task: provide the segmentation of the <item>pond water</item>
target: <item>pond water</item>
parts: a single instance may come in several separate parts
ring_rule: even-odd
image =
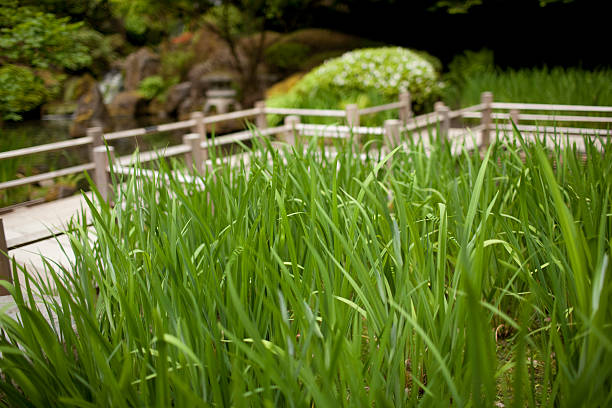
[[[13,159],[0,160],[0,182],[16,179],[85,163],[89,161],[89,146],[79,146],[58,151],[32,155]],[[70,139],[69,132],[71,120],[65,117],[51,120],[30,120],[18,123],[9,123],[0,129],[0,152],[12,150]],[[17,203],[30,200],[38,200],[42,197],[51,198],[57,193],[57,184],[70,186],[67,191],[88,188],[84,174],[68,176],[49,182],[3,190],[0,190],[0,208]],[[120,156],[132,154],[137,148],[141,151],[156,149],[162,149],[170,145],[181,144],[183,132],[168,132],[118,140],[110,143],[115,149],[116,155]],[[138,120],[122,120],[115,123],[115,129],[120,130],[150,125],[156,122],[150,118],[142,118]]]
[[[6,123],[0,130],[0,152],[7,151],[70,139],[69,132],[71,121],[70,116],[55,116],[42,120],[30,120],[17,123]],[[0,183],[7,181],[86,163],[90,161],[89,146],[79,146],[58,151],[31,155],[13,159],[0,160]],[[37,202],[43,199],[47,201],[68,195],[81,189],[88,190],[87,177],[83,173],[57,178],[53,180],[8,189],[0,190],[0,214],[6,206],[33,200]],[[133,154],[137,150],[141,151],[162,150],[169,146],[181,144],[185,130],[172,131],[116,140],[108,143],[113,146],[117,157]],[[114,130],[132,129],[156,124],[172,122],[172,119],[161,121],[152,117],[141,117],[137,119],[129,118],[118,118],[113,125]],[[221,135],[225,133],[244,129],[242,121],[229,121],[217,134]],[[216,132],[213,126],[208,132]],[[231,149],[231,145],[226,145],[225,149]]]

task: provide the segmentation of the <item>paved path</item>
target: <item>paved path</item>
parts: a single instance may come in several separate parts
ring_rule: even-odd
[[[68,268],[73,257],[67,236],[63,234],[52,236],[65,230],[71,218],[83,214],[88,218],[87,203],[81,194],[70,197],[43,204],[18,209],[1,216],[4,224],[6,241],[9,248],[18,246],[17,248],[9,250],[9,256],[14,259],[20,265],[24,266],[31,274],[38,275],[42,278],[46,278],[44,261],[41,255],[63,266]],[[20,281],[24,281],[23,273],[20,273]],[[35,240],[39,241],[25,245],[23,244]]]
[[[43,204],[18,209],[0,216],[3,220],[8,248],[34,240],[47,237],[65,230],[71,218],[78,215],[82,212],[87,218],[88,214],[86,200],[80,194],[70,197]],[[62,234],[10,250],[8,255],[22,266],[39,281],[49,281],[42,256],[68,269],[73,258],[68,237]],[[5,313],[14,318],[18,318],[18,309],[11,296],[0,296],[0,313]],[[43,314],[47,320],[55,324],[53,316],[49,316],[45,308],[41,296],[34,295],[34,304]],[[20,283],[25,284],[25,275],[18,272]],[[54,288],[54,284],[49,284],[50,288]],[[37,289],[33,289],[35,293],[40,293]],[[45,297],[50,295],[45,293]]]

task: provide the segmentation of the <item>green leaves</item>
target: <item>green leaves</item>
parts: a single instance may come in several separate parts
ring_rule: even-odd
[[[419,111],[432,104],[439,93],[438,73],[431,61],[435,58],[419,52],[397,47],[383,47],[379,48],[367,48],[349,52],[339,57],[327,61],[304,76],[287,94],[273,97],[267,101],[268,106],[304,108],[330,108],[343,109],[347,103],[359,102],[360,108],[397,101],[399,90],[410,90],[414,107]],[[382,115],[375,117],[382,124]],[[364,116],[363,120],[373,120]]]
[[[0,114],[4,120],[21,120],[19,113],[31,110],[46,102],[53,92],[52,73],[60,72],[66,69],[75,70],[91,64],[90,50],[80,38],[83,27],[83,23],[70,23],[68,17],[58,18],[53,14],[43,12],[31,7],[20,7],[17,3],[9,4],[0,8],[0,70]]]
[[[555,170],[543,145],[493,145],[483,158],[472,150],[453,157],[442,145],[432,144],[427,157],[419,141],[410,149],[356,161],[351,144],[336,142],[334,159],[319,154],[317,140],[300,149],[273,151],[267,140],[255,139],[249,163],[231,169],[217,164],[196,183],[179,184],[167,163],[159,163],[159,176],[143,172],[117,182],[114,208],[97,198],[89,203],[93,218],[91,230],[82,219],[70,240],[76,258],[68,270],[47,265],[54,289],[26,273],[25,285],[15,279],[14,295],[20,309],[20,322],[0,314],[0,392],[7,405],[140,406],[264,406],[440,406],[490,406],[494,404],[555,406],[587,404],[605,406],[612,396],[612,341],[609,266],[612,219],[609,194],[612,189],[612,150],[590,151],[586,163],[574,150],[559,151]],[[35,292],[55,294],[44,298],[39,308],[34,307]],[[56,325],[45,320],[49,310],[57,316]]]
[[[0,114],[4,120],[21,120],[20,112],[28,111],[35,108],[45,102],[49,94],[42,79],[35,74],[31,69],[16,65],[8,64],[0,67]]]
[[[14,14],[10,18],[12,24],[0,28],[0,47],[3,59],[16,63],[26,64],[36,68],[67,68],[73,70],[88,65],[91,61],[88,48],[83,44],[75,39],[75,35],[82,27],[83,23],[69,23],[69,17],[59,18],[52,14],[40,12],[26,7],[21,7],[13,10]]]

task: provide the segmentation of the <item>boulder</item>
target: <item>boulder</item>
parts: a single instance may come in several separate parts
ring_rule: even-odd
[[[194,82],[198,81],[204,76],[214,70],[213,65],[209,62],[202,62],[200,63],[194,64],[188,73],[188,77],[189,81]]]
[[[80,95],[69,132],[71,137],[81,137],[86,135],[87,128],[98,126],[102,127],[106,130],[110,130],[111,126],[111,119],[107,109],[103,101],[103,97],[95,80],[90,76],[85,76],[80,83],[78,94]]]
[[[141,48],[141,49],[129,55],[126,59],[124,65],[125,74],[124,78],[124,87],[126,91],[132,91],[137,89],[141,81],[145,78],[159,73],[161,66],[161,61],[159,56],[146,48]]]
[[[131,90],[118,93],[109,105],[108,109],[112,117],[134,117],[142,114],[146,114],[146,106],[148,102],[137,90]]]
[[[192,82],[182,82],[171,87],[168,91],[164,105],[164,109],[168,115],[173,115],[177,110],[180,105],[190,96],[192,89]]]
[[[180,120],[185,120],[189,118],[191,113],[197,111],[201,111],[203,107],[205,102],[205,98],[200,95],[190,95],[181,102],[177,109],[177,115]]]
[[[148,107],[147,111],[150,116],[159,120],[166,121],[171,118],[165,108],[165,103],[159,99],[155,98],[150,101]]]

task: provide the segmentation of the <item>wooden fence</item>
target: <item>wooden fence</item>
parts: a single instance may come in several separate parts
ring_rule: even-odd
[[[104,199],[109,197],[109,160],[113,162],[115,171],[122,174],[129,174],[132,155],[115,158],[113,147],[106,144],[111,141],[162,132],[182,130],[186,131],[181,144],[168,147],[162,151],[149,151],[139,153],[138,160],[142,163],[165,157],[184,155],[188,166],[201,170],[211,163],[207,152],[213,145],[207,137],[207,128],[215,124],[232,120],[250,120],[256,128],[221,136],[215,138],[214,145],[219,146],[250,140],[256,135],[277,136],[286,143],[295,144],[297,135],[305,137],[315,135],[331,138],[353,137],[357,143],[362,135],[382,135],[382,141],[389,148],[401,144],[402,134],[419,132],[431,126],[436,126],[438,137],[449,138],[452,124],[478,120],[470,131],[479,133],[478,146],[488,146],[493,130],[511,130],[512,126],[507,119],[512,119],[519,130],[526,132],[552,132],[570,134],[574,137],[594,137],[611,136],[612,107],[515,103],[495,103],[491,92],[483,92],[480,104],[453,111],[440,102],[436,103],[434,111],[425,115],[413,116],[410,93],[401,93],[398,102],[360,109],[356,104],[347,105],[346,110],[276,108],[266,106],[264,101],[257,102],[253,108],[219,115],[205,117],[202,112],[194,112],[188,120],[103,134],[102,128],[89,128],[86,137],[8,151],[0,152],[0,160],[21,158],[25,156],[51,152],[81,146],[89,146],[89,162],[36,175],[0,182],[0,190],[26,185],[86,171],[93,171],[93,180]],[[398,110],[398,119],[386,120],[383,127],[360,127],[360,117],[390,110]],[[301,124],[301,116],[336,118],[345,124],[337,125]],[[4,238],[4,229],[0,218],[0,252],[7,253],[16,246]],[[267,116],[272,114],[285,116],[283,126],[268,127]],[[5,256],[0,256],[0,279],[10,278]],[[604,125],[599,128],[563,127],[563,123],[587,123]]]

